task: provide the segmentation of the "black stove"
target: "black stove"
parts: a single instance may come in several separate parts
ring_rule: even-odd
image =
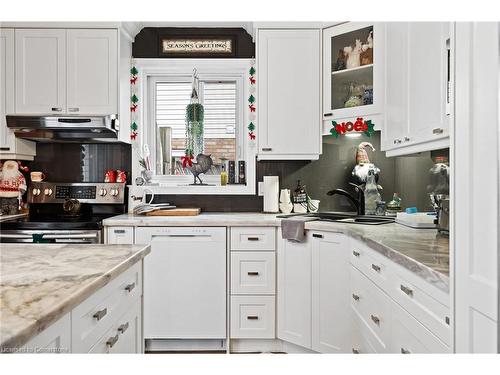
[[[30,211],[28,216],[6,221],[0,223],[0,242],[25,242],[84,243],[98,243],[102,241],[102,221],[109,217],[121,214],[126,212],[125,199],[125,184],[111,183],[58,183],[40,182],[31,184],[28,189],[28,202],[30,206]],[[67,201],[71,201],[72,210],[68,211]]]

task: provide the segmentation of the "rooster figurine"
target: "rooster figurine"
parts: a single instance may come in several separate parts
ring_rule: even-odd
[[[205,185],[199,176],[200,174],[205,173],[210,170],[213,164],[213,159],[212,161],[211,155],[206,155],[201,153],[196,156],[196,163],[189,167],[186,169],[190,170],[194,177],[194,181],[193,185]],[[199,183],[196,182],[198,178]]]

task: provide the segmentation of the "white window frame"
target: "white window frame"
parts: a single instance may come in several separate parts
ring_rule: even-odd
[[[134,63],[139,71],[137,85],[140,101],[137,115],[140,120],[138,143],[142,149],[146,143],[150,146],[151,154],[151,160],[156,162],[156,132],[154,99],[154,83],[158,77],[167,80],[191,80],[193,69],[196,68],[200,80],[236,81],[237,90],[237,110],[238,126],[235,130],[237,160],[245,160],[247,185],[232,185],[220,186],[220,175],[203,175],[202,179],[207,183],[216,186],[191,186],[193,176],[164,175],[153,177],[153,185],[147,187],[157,194],[187,194],[252,195],[256,193],[256,141],[249,141],[246,129],[248,122],[249,112],[247,100],[250,95],[249,87],[248,72],[253,63],[253,59],[136,59]],[[141,169],[138,163],[138,150],[133,152],[133,180],[140,175]]]

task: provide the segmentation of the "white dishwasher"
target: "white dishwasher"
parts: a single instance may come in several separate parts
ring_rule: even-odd
[[[177,348],[190,348],[179,344],[182,339],[185,345],[188,340],[213,339],[226,340],[226,228],[220,227],[138,227],[136,231],[136,243],[151,243],[151,253],[144,259],[144,339],[167,339],[176,342]],[[174,347],[166,345],[165,349]]]

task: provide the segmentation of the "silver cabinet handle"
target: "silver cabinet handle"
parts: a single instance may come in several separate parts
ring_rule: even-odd
[[[355,354],[360,354],[360,353],[359,349],[352,348],[352,353]]]
[[[256,316],[250,315],[252,316],[247,316],[247,319],[250,320],[257,320],[259,319],[258,316]]]
[[[405,136],[404,139],[405,142],[409,142],[410,140],[410,138]]]
[[[448,325],[450,325],[450,319],[447,315],[445,318],[445,323]]]
[[[433,134],[436,135],[442,134],[445,131],[441,128],[434,128],[432,131]]]
[[[79,112],[79,108],[77,107],[70,107],[72,108],[68,108],[68,112]]]
[[[360,298],[359,295],[355,294],[352,294],[352,298],[356,301],[359,301]]]
[[[117,330],[122,334],[129,328],[129,322],[128,321],[127,323],[120,325]]]
[[[318,234],[314,233],[312,236],[315,238],[321,238],[319,239],[323,238],[323,235],[322,234]]]
[[[267,152],[272,151],[272,148],[262,148],[262,151]]]
[[[0,151],[10,151],[10,147],[0,147]]]
[[[377,265],[373,264],[371,266],[373,270],[377,271],[375,272],[379,272],[381,271],[381,267]]]
[[[329,117],[333,115],[333,113],[326,113],[325,112],[324,117]]]
[[[400,287],[401,291],[402,291],[409,296],[413,296],[413,290],[408,287],[405,286],[401,284]]]
[[[116,343],[119,339],[119,335],[118,334],[114,336],[109,338],[106,343],[106,345],[110,348],[112,348]]]
[[[356,251],[353,251],[352,254],[357,257],[361,256],[360,255],[360,253]]]
[[[404,348],[401,348],[401,354],[411,354],[411,351],[408,350]]]
[[[51,110],[55,112],[61,112],[62,110],[62,108],[60,107],[52,107]]]
[[[259,272],[254,271],[250,271],[246,273],[249,275],[247,276],[258,276],[259,274]]]
[[[126,231],[123,229],[119,230],[114,230],[113,232],[116,234],[124,234]]]
[[[136,285],[135,283],[131,283],[127,285],[126,285],[124,289],[130,293],[135,287]]]
[[[95,313],[94,312],[93,318],[94,318],[99,321],[100,320],[107,314],[107,308],[103,308],[105,309],[100,310]]]
[[[375,324],[380,325],[380,320],[377,316],[373,315],[371,315],[371,319]]]
[[[260,240],[259,237],[247,237],[247,240],[250,241],[258,241]]]

